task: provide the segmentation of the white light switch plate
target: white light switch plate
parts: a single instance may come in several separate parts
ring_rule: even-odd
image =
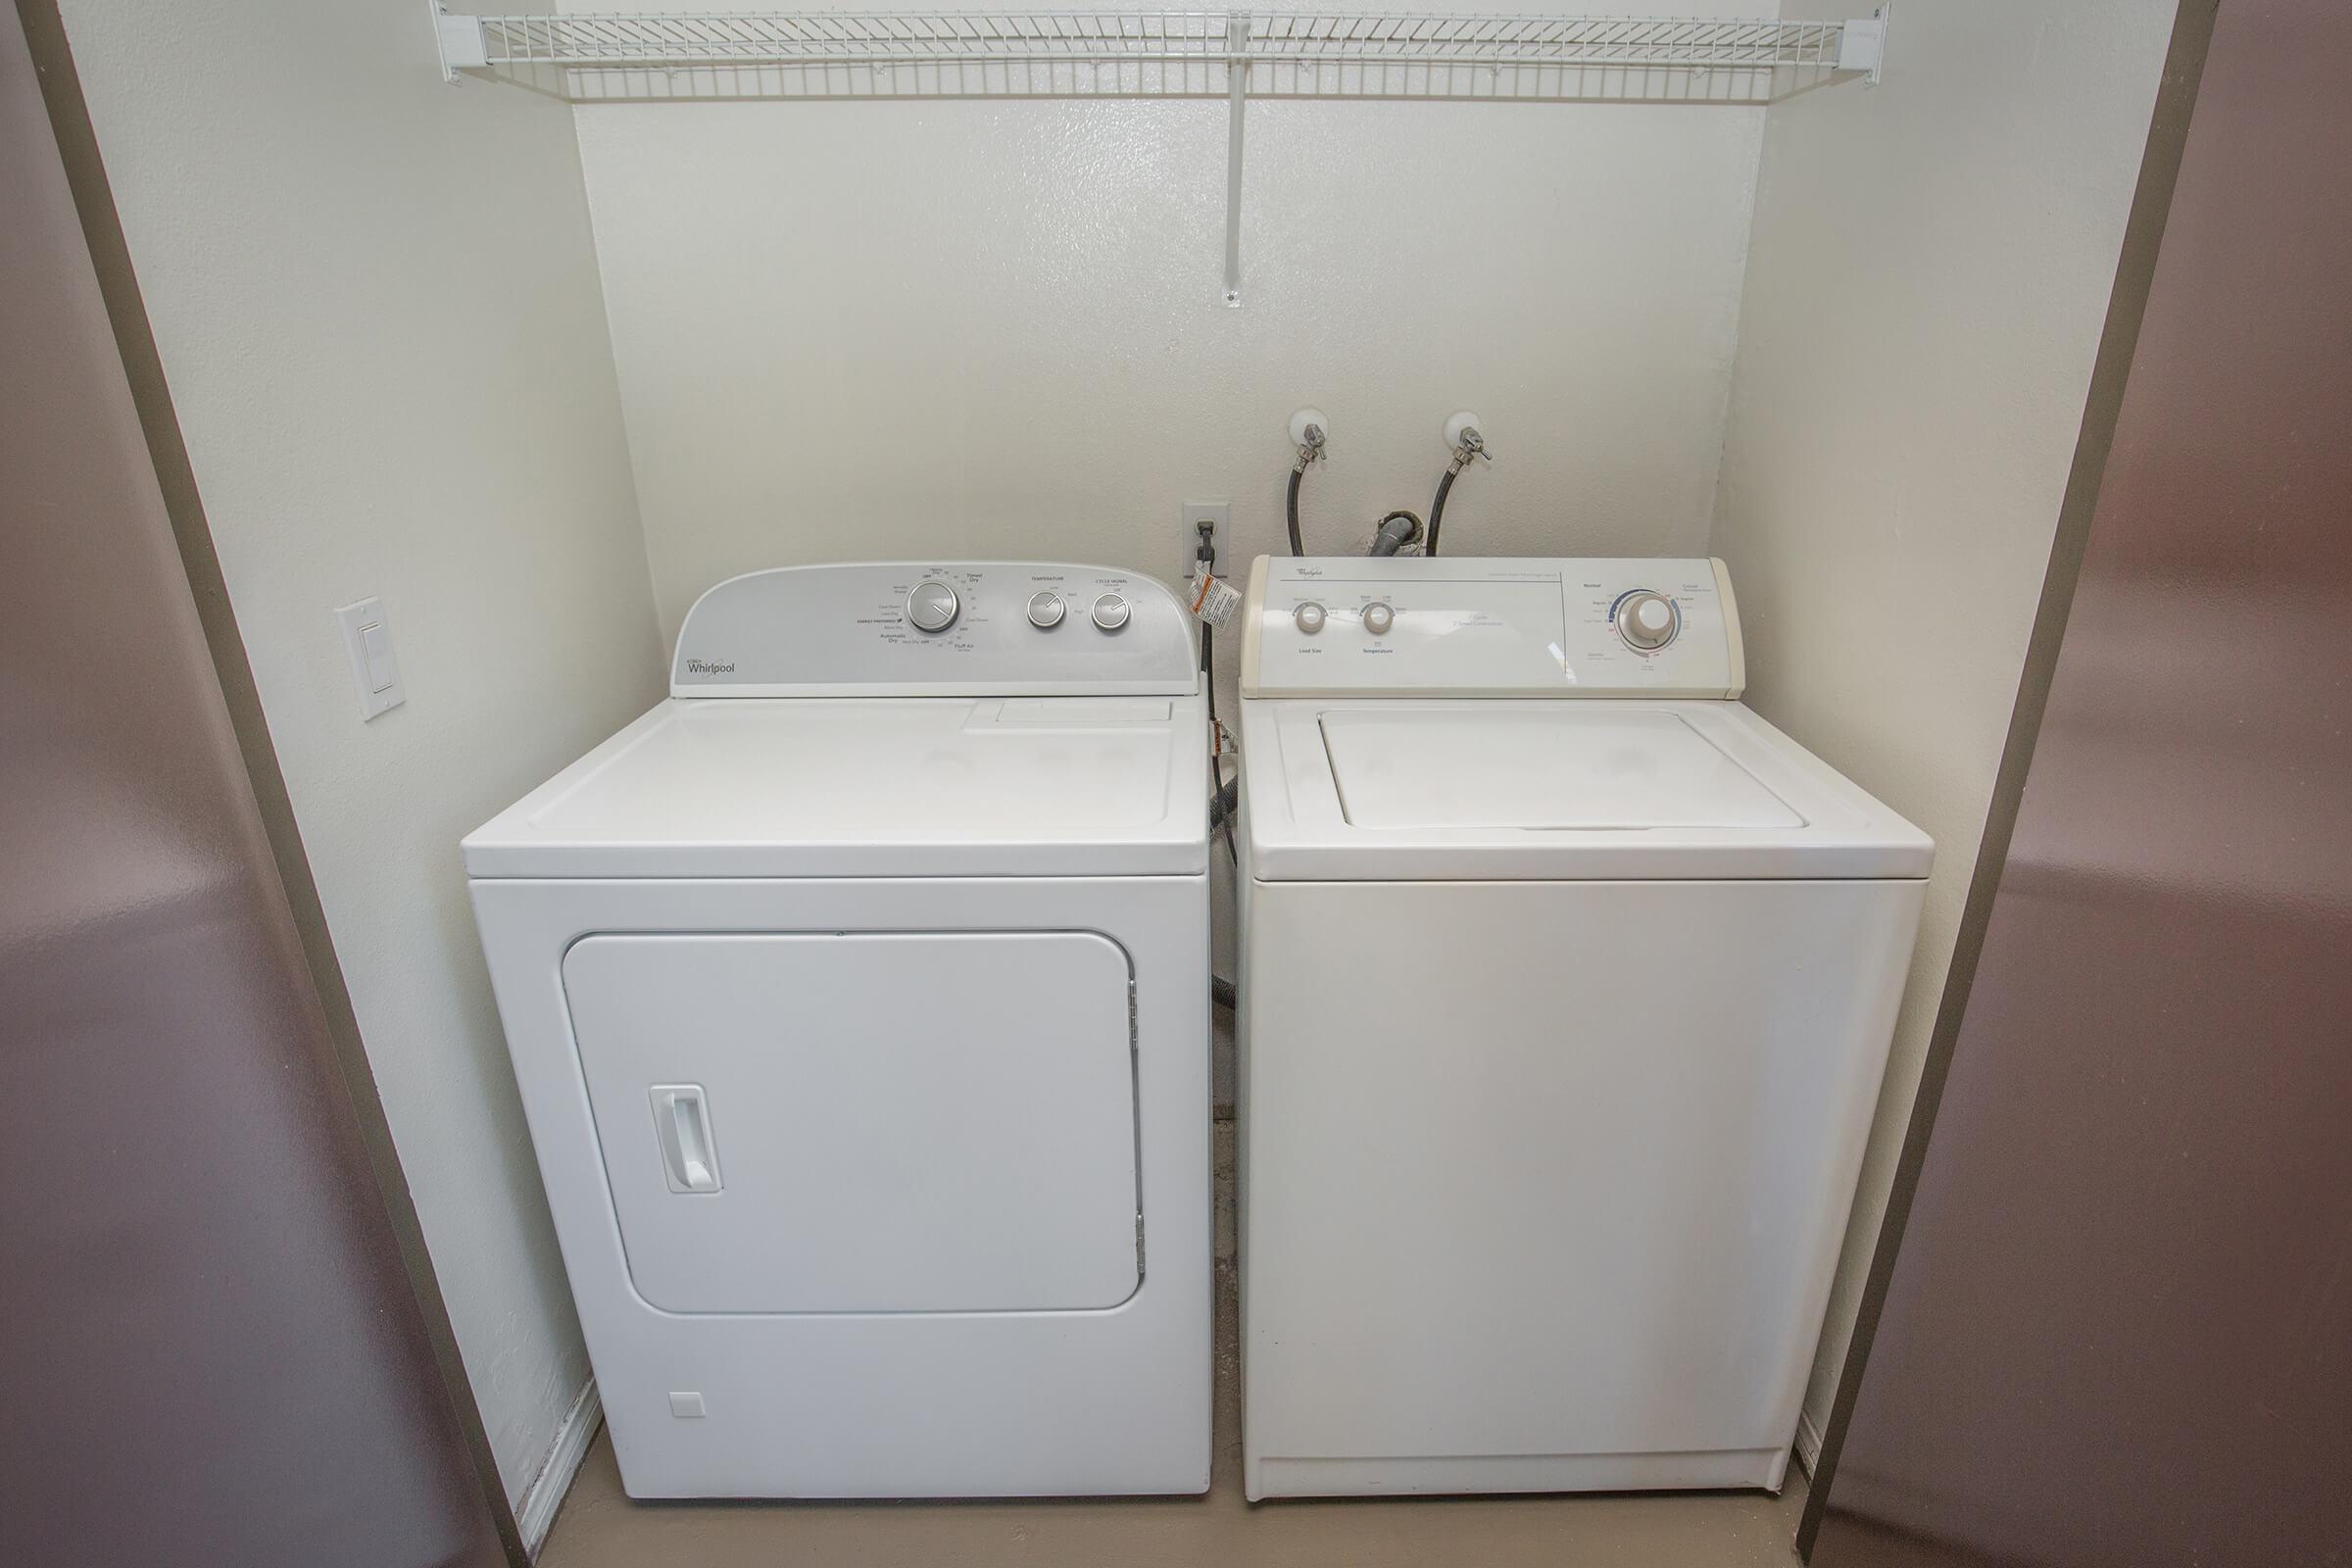
[[[406,701],[386,614],[381,600],[373,597],[338,609],[333,612],[343,637],[352,674],[359,691],[363,720],[370,719]]]

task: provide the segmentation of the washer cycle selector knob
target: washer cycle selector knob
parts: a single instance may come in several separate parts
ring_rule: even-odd
[[[960,612],[960,602],[955,590],[947,584],[934,580],[927,580],[919,584],[909,593],[906,602],[906,616],[916,628],[927,633],[944,631],[954,624]]]
[[[1065,616],[1065,606],[1059,595],[1050,591],[1040,591],[1028,601],[1027,617],[1032,624],[1041,629],[1050,629],[1059,624]]]
[[[1311,636],[1319,633],[1326,623],[1327,613],[1323,606],[1313,601],[1307,601],[1298,605],[1295,612],[1295,621],[1300,633]]]
[[[1393,607],[1384,602],[1375,602],[1365,607],[1362,615],[1364,628],[1370,634],[1376,636],[1385,635],[1393,627],[1395,616]]]
[[[1122,595],[1115,593],[1105,593],[1097,599],[1092,610],[1092,619],[1099,628],[1106,632],[1118,630],[1128,622],[1131,612],[1128,603]]]
[[[1631,591],[1619,597],[1612,610],[1612,620],[1621,638],[1632,648],[1643,652],[1659,650],[1672,641],[1679,631],[1679,611],[1670,599],[1654,591],[1642,589]]]

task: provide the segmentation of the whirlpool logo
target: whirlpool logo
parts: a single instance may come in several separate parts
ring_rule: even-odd
[[[699,675],[718,675],[734,673],[737,666],[734,661],[716,662],[690,658],[685,662],[688,672]]]

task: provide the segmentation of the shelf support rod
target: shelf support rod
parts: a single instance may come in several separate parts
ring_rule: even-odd
[[[1246,15],[1229,15],[1226,24],[1227,58],[1229,86],[1229,135],[1223,305],[1236,310],[1241,307],[1241,231],[1243,192],[1245,108],[1250,67],[1249,55],[1250,20]]]

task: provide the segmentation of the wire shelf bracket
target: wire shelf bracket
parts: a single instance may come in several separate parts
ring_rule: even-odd
[[[1241,205],[1245,106],[1250,98],[1592,103],[1614,102],[1762,106],[1838,81],[1882,79],[1889,8],[1838,23],[1755,19],[1259,11],[775,12],[458,14],[427,0],[442,76],[509,81],[573,104],[754,99],[1222,97],[1229,107],[1224,305],[1241,305]]]

